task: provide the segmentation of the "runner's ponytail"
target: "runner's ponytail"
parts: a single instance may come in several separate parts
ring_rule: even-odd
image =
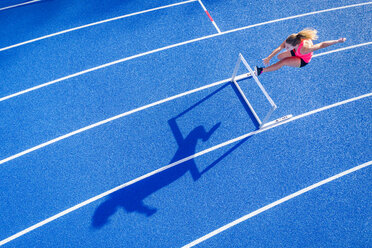
[[[297,37],[301,39],[307,39],[316,40],[318,38],[317,34],[317,30],[309,28],[307,28],[301,31],[297,34]]]
[[[301,43],[302,40],[307,39],[315,40],[318,38],[317,34],[317,30],[308,28],[305,29],[296,34],[292,34],[286,39],[286,43],[287,43],[293,46],[296,46]]]

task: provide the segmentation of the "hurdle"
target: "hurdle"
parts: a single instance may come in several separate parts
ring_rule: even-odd
[[[270,118],[273,113],[277,108],[277,106],[265,89],[257,77],[256,74],[249,65],[241,53],[239,53],[238,59],[231,78],[231,82],[234,83],[240,94],[251,111],[259,125],[259,129],[264,128],[274,125],[278,123],[289,119],[293,117],[292,115],[287,115],[277,119],[273,121],[268,122]],[[270,109],[266,114],[262,121],[256,112],[246,96],[239,85],[238,82],[249,78],[253,78],[265,96],[268,101],[270,105]],[[239,69],[241,63],[243,63],[245,67],[249,72],[240,75],[236,75]]]

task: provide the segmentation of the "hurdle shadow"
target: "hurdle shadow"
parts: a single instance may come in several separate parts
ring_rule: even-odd
[[[242,105],[245,109],[253,123],[257,131],[259,129],[260,125],[252,112],[243,98],[238,89],[234,83],[231,83],[231,87],[232,87],[234,91]]]
[[[109,195],[107,199],[102,204],[98,206],[93,215],[91,226],[95,229],[100,229],[108,223],[110,218],[121,208],[128,213],[135,212],[149,217],[157,212],[157,208],[147,205],[144,201],[147,197],[151,195],[174,182],[183,176],[189,171],[194,182],[197,181],[201,176],[210,170],[237,148],[244,143],[247,139],[241,141],[226,152],[202,171],[199,171],[193,157],[196,151],[197,144],[200,140],[204,142],[208,141],[215,132],[220,126],[221,122],[216,123],[210,130],[206,130],[202,125],[196,127],[184,138],[177,123],[177,118],[181,117],[194,108],[204,102],[229,85],[229,83],[221,87],[180,114],[175,117],[167,121],[178,145],[178,148],[170,162],[171,167],[167,169],[128,186]],[[182,163],[178,161],[185,159]]]

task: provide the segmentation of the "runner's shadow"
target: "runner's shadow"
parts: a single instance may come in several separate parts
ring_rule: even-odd
[[[144,199],[150,195],[174,182],[188,172],[190,172],[194,182],[200,178],[200,174],[193,159],[191,159],[183,163],[176,164],[172,167],[128,186],[110,195],[108,199],[97,208],[94,214],[92,224],[93,228],[100,228],[106,224],[111,216],[120,208],[122,208],[129,213],[135,212],[150,216],[157,212],[156,208],[149,206],[144,203]],[[170,163],[171,164],[196,153],[195,151],[198,140],[207,141],[220,125],[218,122],[211,130],[206,131],[202,125],[195,128],[183,139],[179,136],[177,138],[179,142],[179,147]],[[176,135],[180,135],[179,130],[172,118],[169,123]]]
[[[168,123],[177,142],[178,148],[169,164],[167,168],[153,175],[147,177],[109,195],[109,197],[96,209],[92,218],[92,227],[96,229],[101,228],[109,222],[109,218],[117,212],[121,208],[130,213],[136,212],[149,217],[156,213],[157,209],[153,206],[149,206],[144,202],[145,198],[165,187],[177,180],[189,171],[194,182],[199,179],[201,175],[207,172],[235,149],[245,142],[246,139],[240,142],[207,167],[201,173],[198,169],[193,156],[195,155],[197,143],[201,141],[205,142],[209,140],[222,123],[217,123],[209,130],[205,130],[204,126],[197,126],[184,138],[177,123],[177,119],[208,99],[228,85],[226,84],[177,116],[169,120]]]

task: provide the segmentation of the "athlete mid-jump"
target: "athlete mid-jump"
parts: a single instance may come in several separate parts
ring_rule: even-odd
[[[314,51],[339,43],[345,42],[346,38],[342,38],[335,40],[325,41],[314,45],[312,41],[318,38],[316,30],[308,28],[303,30],[296,34],[292,34],[277,48],[266,58],[263,61],[265,65],[269,64],[271,59],[281,51],[281,50],[285,49],[288,50],[278,55],[279,61],[271,66],[265,67],[256,67],[256,71],[257,75],[267,72],[275,71],[279,69],[283,66],[287,66],[300,68],[308,64],[311,60]]]

